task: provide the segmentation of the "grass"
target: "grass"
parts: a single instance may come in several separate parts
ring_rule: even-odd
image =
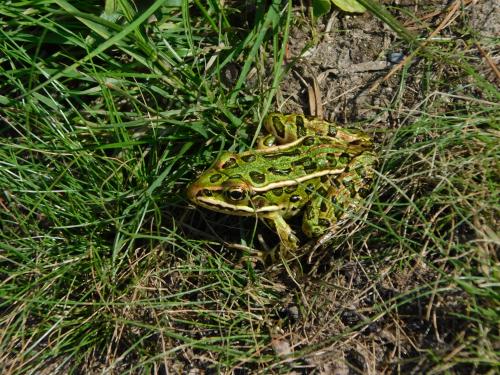
[[[297,18],[291,5],[278,2],[241,9],[236,2],[222,7],[216,2],[150,2],[137,9],[132,2],[88,2],[77,6],[59,0],[0,4],[0,309],[0,361],[4,373],[106,372],[117,373],[186,372],[200,368],[210,373],[263,373],[346,367],[355,372],[492,373],[498,369],[499,276],[498,259],[498,156],[499,94],[490,70],[474,47],[478,43],[493,52],[496,40],[477,36],[464,17],[450,28],[448,41],[425,45],[389,84],[396,88],[390,104],[376,110],[392,120],[378,127],[376,118],[361,125],[376,135],[380,158],[375,187],[364,212],[345,225],[326,250],[317,250],[300,263],[274,265],[267,269],[242,260],[238,247],[259,246],[253,235],[268,231],[253,220],[237,220],[191,207],[184,197],[185,185],[210,164],[221,150],[241,151],[252,146],[264,115],[271,109],[290,68],[283,65],[290,29]]]

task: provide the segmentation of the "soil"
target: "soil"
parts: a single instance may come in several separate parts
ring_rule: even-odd
[[[500,34],[500,0],[486,0],[478,1],[476,6],[471,9],[472,13],[470,21],[471,27],[479,34],[484,37],[498,38]]]
[[[388,58],[392,54],[397,53],[403,56],[400,45],[395,44],[396,37],[383,23],[366,13],[355,17],[333,12],[325,24],[318,25],[323,32],[318,43],[304,52],[301,59],[305,64],[297,63],[291,74],[286,78],[281,87],[287,87],[281,93],[284,105],[279,109],[284,112],[296,113],[308,108],[307,91],[304,82],[309,85],[315,78],[319,85],[324,113],[324,119],[341,123],[363,120],[375,114],[371,107],[387,105],[394,94],[392,88],[387,86],[378,89],[373,94],[369,92],[375,82],[386,74],[392,65]],[[299,29],[293,29],[289,43],[290,56],[297,56],[304,50],[311,37],[309,33]],[[299,75],[303,79],[296,79]]]
[[[305,23],[294,28],[291,33],[288,46],[289,52],[289,62],[300,56],[299,62],[294,62],[294,67],[282,83],[277,102],[278,110],[285,113],[302,113],[316,115],[309,110],[307,87],[316,78],[320,88],[324,119],[342,124],[363,121],[372,120],[372,124],[381,123],[392,125],[386,109],[397,94],[399,82],[398,73],[387,79],[387,74],[409,54],[408,44],[402,41],[387,25],[368,13],[353,16],[334,10],[331,14],[322,18],[313,33],[311,26]],[[402,23],[418,37],[426,37],[438,25],[452,5],[452,1],[433,0],[415,1],[385,1],[386,5],[393,4],[403,6],[420,18],[426,18],[429,23],[425,27],[402,17]],[[473,0],[470,9],[468,24],[464,24],[474,35],[493,38],[500,36],[500,0]],[[412,83],[418,88],[421,73],[418,68],[411,70],[418,64],[418,60],[410,64],[410,71],[416,76]],[[422,98],[415,96],[411,96],[404,101],[404,107],[410,108]],[[461,37],[461,35],[454,35],[445,29],[441,33],[445,37]],[[318,41],[311,43],[316,32]],[[301,18],[301,13],[295,13],[296,18]],[[414,91],[417,95],[419,90]]]

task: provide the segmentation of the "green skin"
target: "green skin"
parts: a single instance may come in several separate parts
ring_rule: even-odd
[[[309,119],[302,115],[284,115],[276,113],[267,116],[264,125],[269,134],[260,138],[256,149],[240,153],[224,152],[215,163],[188,187],[187,196],[196,204],[212,210],[232,215],[260,217],[270,223],[280,237],[282,251],[295,251],[298,247],[298,241],[286,220],[298,214],[303,214],[302,229],[305,235],[311,238],[317,237],[329,230],[334,230],[335,223],[348,212],[352,211],[362,206],[364,196],[368,193],[373,175],[373,166],[376,161],[371,138],[359,130],[343,128],[318,119]]]

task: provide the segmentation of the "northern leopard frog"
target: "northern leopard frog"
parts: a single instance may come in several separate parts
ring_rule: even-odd
[[[317,119],[311,119],[299,114],[285,115],[275,113],[267,116],[264,125],[269,134],[261,137],[256,148],[242,153],[223,152],[212,167],[207,170],[188,187],[187,195],[194,203],[203,207],[230,215],[251,216],[261,218],[270,223],[279,236],[282,251],[292,251],[298,248],[298,240],[286,220],[296,215],[302,215],[302,229],[305,235],[311,238],[320,236],[328,230],[334,230],[336,222],[347,213],[362,206],[363,199],[369,191],[373,175],[373,166],[376,160],[371,137],[359,130],[345,128]]]

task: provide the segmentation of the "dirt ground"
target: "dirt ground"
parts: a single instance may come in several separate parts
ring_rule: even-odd
[[[311,31],[306,25],[292,29],[289,44],[289,58],[293,59],[305,50],[302,56],[301,63],[297,64],[281,85],[281,91],[278,98],[279,110],[285,113],[301,113],[309,107],[306,88],[315,78],[319,84],[325,119],[341,123],[371,119],[373,123],[385,123],[390,120],[382,109],[387,107],[394,97],[399,84],[398,73],[387,79],[386,75],[408,55],[408,46],[385,24],[368,13],[354,16],[338,11],[333,11],[330,15],[323,17],[318,24],[318,42],[307,48],[307,44],[311,42]],[[386,5],[393,5],[403,6],[418,17],[427,21],[426,25],[408,21],[403,24],[417,36],[427,37],[439,23],[456,2],[439,0],[403,0],[401,1],[385,1]],[[478,35],[492,37],[500,35],[500,0],[470,0],[466,3],[473,3],[468,16],[469,27]],[[409,108],[421,98],[412,95],[403,101],[404,107]],[[412,83],[417,87],[420,82],[419,71],[415,67],[412,71]],[[439,35],[445,37],[458,37],[445,28]]]

